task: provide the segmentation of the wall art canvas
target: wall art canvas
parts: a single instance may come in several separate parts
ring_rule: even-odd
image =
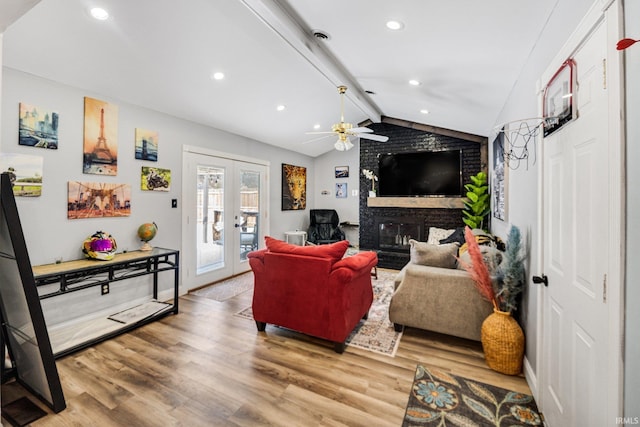
[[[335,169],[335,178],[348,178],[349,176],[349,167],[347,166],[336,166]]]
[[[141,176],[141,190],[146,191],[163,191],[167,192],[170,190],[171,180],[171,170],[153,167],[142,167]]]
[[[306,167],[297,166],[286,164],[282,164],[282,210],[302,210],[306,209]]]
[[[107,217],[123,217],[130,216],[131,210],[131,184],[107,183],[68,181],[68,219],[98,218]]]
[[[0,153],[0,172],[8,174],[12,185],[14,196],[29,197],[36,197],[41,196],[42,192],[43,164],[43,157],[37,156],[7,153]]]
[[[493,167],[491,181],[491,204],[494,217],[503,221],[507,221],[507,180],[509,168],[505,161],[504,141],[506,128],[504,131],[499,132],[492,144],[492,157]]]
[[[83,156],[83,173],[88,174],[110,175],[114,176],[117,175],[117,157],[118,143],[117,139],[118,119],[118,107],[113,104],[87,97],[85,97],[84,112],[84,133]]]
[[[135,128],[135,158],[139,160],[157,161],[158,157],[158,133],[159,132],[145,129]]]
[[[57,112],[23,103],[19,103],[19,145],[51,149],[58,149],[58,132],[59,116]]]
[[[346,198],[347,196],[347,183],[336,183],[336,198]]]

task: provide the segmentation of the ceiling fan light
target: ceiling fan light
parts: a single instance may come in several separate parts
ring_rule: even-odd
[[[338,151],[344,151],[346,150],[346,146],[344,142],[342,140],[338,139],[334,145],[335,149]]]
[[[349,150],[353,148],[354,146],[354,144],[347,138],[345,142],[344,141],[345,149],[345,150]]]

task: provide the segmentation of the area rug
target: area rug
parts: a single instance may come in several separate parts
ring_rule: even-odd
[[[346,340],[347,346],[346,351],[348,352],[350,348],[359,348],[392,357],[395,356],[403,332],[396,332],[388,316],[388,311],[390,300],[394,290],[394,278],[398,272],[378,269],[378,279],[372,278],[372,282],[374,294],[374,300],[369,311],[369,315],[367,320],[362,320]],[[238,316],[248,319],[253,320],[251,307],[248,307],[235,314]]]
[[[223,281],[204,287],[192,292],[192,294],[215,300],[220,302],[225,301],[240,294],[253,289],[254,278],[252,270],[251,271],[235,276]]]
[[[434,426],[445,427],[450,426],[483,427],[543,426],[542,421],[534,400],[531,395],[516,392],[457,376],[435,369],[428,369],[418,364],[402,426]]]

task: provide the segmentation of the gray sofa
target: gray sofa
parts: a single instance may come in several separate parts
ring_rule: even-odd
[[[389,317],[398,331],[404,326],[413,327],[468,339],[479,341],[482,322],[493,310],[492,305],[481,297],[469,273],[459,268],[455,257],[458,246],[454,243],[443,245],[431,245],[421,242],[411,241],[411,260],[398,274],[395,280],[395,292],[390,302]]]

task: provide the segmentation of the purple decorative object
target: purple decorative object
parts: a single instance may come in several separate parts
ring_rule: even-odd
[[[108,233],[102,231],[98,231],[83,241],[82,250],[87,258],[102,260],[110,260],[114,258],[116,252],[117,246],[115,239]]]
[[[99,239],[91,242],[91,249],[94,251],[108,251],[112,250],[113,246],[111,240],[107,239]]]

